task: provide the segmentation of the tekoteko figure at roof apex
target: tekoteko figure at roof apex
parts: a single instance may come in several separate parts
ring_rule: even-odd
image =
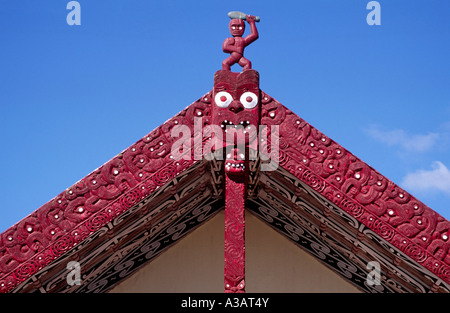
[[[241,12],[234,11],[227,14],[231,19],[229,25],[229,29],[232,36],[224,40],[222,48],[225,53],[230,53],[230,56],[222,62],[222,69],[230,71],[233,64],[237,63],[243,67],[243,71],[251,69],[251,61],[243,56],[244,50],[246,46],[258,39],[259,35],[256,27],[255,22],[259,22],[260,18],[255,16],[245,14]],[[243,39],[242,37],[245,30],[245,24],[244,19],[248,22],[250,26],[251,33]]]

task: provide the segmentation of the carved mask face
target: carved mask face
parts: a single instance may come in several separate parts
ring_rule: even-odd
[[[229,24],[229,28],[230,32],[233,37],[242,37],[242,36],[244,33],[245,28],[245,24],[244,20],[240,19],[232,19]]]
[[[215,72],[212,107],[212,121],[214,125],[220,126],[223,132],[223,147],[226,148],[225,169],[228,173],[240,174],[245,172],[247,156],[246,151],[248,147],[257,145],[257,130],[260,119],[260,102],[259,75],[257,71],[253,70],[247,70],[241,73],[236,73],[224,70]]]

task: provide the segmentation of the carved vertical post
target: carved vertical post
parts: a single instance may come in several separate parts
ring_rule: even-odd
[[[258,142],[257,128],[260,121],[260,111],[261,107],[259,83],[259,74],[256,70],[247,69],[240,73],[236,73],[226,70],[220,70],[215,73],[211,112],[212,124],[218,126],[214,138],[214,146],[223,149],[224,156],[226,156],[224,163],[225,187],[225,249],[224,282],[225,292],[245,292],[245,204],[249,172],[248,166],[250,148],[256,151]]]
[[[224,274],[225,292],[245,292],[245,200],[247,180],[247,176],[234,176],[226,174],[225,187],[226,185],[225,196],[225,259]]]

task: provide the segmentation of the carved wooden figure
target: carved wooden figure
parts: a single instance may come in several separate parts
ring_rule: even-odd
[[[250,69],[251,69],[251,62],[243,56],[245,47],[251,43],[258,39],[259,35],[255,23],[257,21],[259,21],[259,17],[257,17],[250,15],[246,15],[240,12],[230,12],[229,15],[232,18],[229,24],[229,28],[230,32],[233,37],[226,38],[223,44],[223,51],[226,53],[230,53],[230,57],[224,60],[222,64],[222,69],[226,70],[230,70],[230,68],[233,64],[237,63],[242,66],[244,71]],[[251,31],[249,35],[242,39],[245,29],[245,25],[244,18],[249,23]],[[239,13],[238,15],[234,15],[231,13]],[[239,16],[239,18],[234,18],[235,16]]]
[[[245,288],[245,203],[248,180],[248,149],[255,146],[258,138],[256,129],[260,121],[260,104],[259,75],[257,71],[249,70],[239,73],[223,70],[215,72],[214,81],[212,115],[212,123],[220,126],[223,132],[223,146],[225,155],[225,271],[225,292],[244,292]]]

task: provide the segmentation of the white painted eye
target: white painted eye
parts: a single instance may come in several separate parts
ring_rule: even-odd
[[[252,92],[245,92],[241,95],[240,100],[240,101],[245,108],[250,109],[254,108],[257,105],[258,101],[258,97]]]
[[[227,108],[229,105],[233,100],[232,96],[227,92],[225,91],[219,91],[215,96],[215,101],[216,105],[222,108]]]

